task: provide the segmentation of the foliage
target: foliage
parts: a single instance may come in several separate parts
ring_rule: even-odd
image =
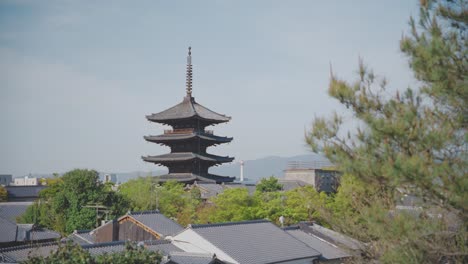
[[[282,184],[278,183],[278,179],[276,177],[272,176],[268,178],[262,178],[260,182],[256,185],[256,190],[260,192],[270,192],[282,190],[283,186]]]
[[[253,195],[249,194],[247,188],[238,188],[228,189],[217,196],[210,199],[209,203],[198,207],[197,214],[197,223],[226,222],[260,219],[267,219],[279,224],[279,217],[284,216],[285,220],[285,224],[295,224],[301,221],[311,221],[313,220],[325,223],[316,209],[325,206],[326,201],[330,198],[324,193],[319,194],[314,188],[310,186],[296,188],[289,191],[280,191],[262,192],[256,191]]]
[[[175,181],[168,181],[161,185],[150,177],[131,180],[121,185],[119,188],[120,193],[130,200],[131,204],[131,209],[135,211],[149,210],[153,210],[157,209],[167,216],[176,219],[180,224],[185,225],[194,222],[196,209],[201,201],[200,194],[196,195],[196,191],[190,192],[186,192],[184,189],[184,185]]]
[[[8,197],[8,195],[7,191],[5,187],[0,185],[0,202],[2,202],[7,201]]]
[[[366,257],[384,262],[414,263],[448,261],[462,261],[468,257],[466,231],[468,203],[468,187],[466,146],[468,137],[466,133],[468,120],[467,53],[467,11],[464,1],[421,1],[421,8],[419,25],[411,18],[411,35],[402,37],[401,49],[408,56],[411,68],[421,85],[419,90],[408,89],[402,93],[398,92],[392,96],[388,93],[385,79],[380,79],[360,61],[359,78],[354,84],[341,80],[332,74],[328,93],[349,109],[362,125],[355,133],[343,131],[343,118],[336,113],[331,119],[317,117],[306,139],[314,151],[325,153],[346,175],[337,195],[320,213],[336,227],[345,232],[356,236],[369,243]],[[401,192],[413,194],[425,200],[426,212],[435,208],[443,211],[445,216],[456,215],[464,226],[453,232],[459,223],[451,223],[431,218],[418,218],[402,213],[394,213],[396,195]]]
[[[128,201],[119,194],[107,188],[100,182],[96,171],[88,170],[80,170],[76,169],[67,173],[48,182],[49,187],[41,191],[39,200],[27,208],[26,212],[17,220],[24,223],[35,223],[48,228],[64,233],[69,233],[77,229],[90,229],[95,227],[100,218],[105,217],[102,215],[96,215],[96,210],[86,206],[98,205],[107,207],[109,218],[113,218],[121,215],[128,210]]]
[[[125,244],[125,250],[121,252],[117,252],[109,254],[105,254],[96,256],[92,256],[89,252],[80,247],[79,245],[71,243],[60,244],[58,249],[49,256],[47,257],[32,257],[22,263],[29,264],[73,264],[77,263],[88,264],[100,264],[113,263],[118,264],[135,263],[161,263],[161,255],[155,252],[149,251],[142,247],[129,243]]]

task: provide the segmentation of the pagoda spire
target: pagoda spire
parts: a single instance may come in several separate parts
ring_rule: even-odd
[[[190,98],[192,97],[192,71],[191,52],[191,48],[189,45],[188,50],[187,63],[186,82],[186,89],[187,97]]]

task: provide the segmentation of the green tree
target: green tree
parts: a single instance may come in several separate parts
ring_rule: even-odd
[[[0,186],[0,202],[2,202],[7,201],[8,195],[6,188],[4,186]]]
[[[61,177],[56,179],[48,184],[48,188],[41,191],[39,200],[27,208],[26,212],[18,220],[24,223],[35,223],[63,233],[69,233],[77,229],[90,229],[96,227],[97,219],[105,217],[102,215],[96,215],[95,209],[87,206],[98,205],[107,207],[109,211],[108,218],[113,218],[121,215],[127,211],[129,207],[128,201],[119,194],[107,188],[99,181],[98,172],[91,170],[80,170],[76,169],[65,174]]]
[[[467,258],[466,240],[468,199],[467,155],[467,101],[468,97],[467,74],[467,8],[465,2],[456,0],[436,1],[421,1],[420,23],[410,20],[411,34],[401,39],[401,50],[408,56],[411,68],[422,86],[416,90],[409,89],[390,95],[386,89],[386,79],[380,79],[360,61],[359,78],[354,84],[344,81],[332,74],[328,93],[349,109],[362,125],[355,133],[343,131],[343,118],[336,113],[331,119],[316,118],[306,139],[314,151],[322,152],[350,177],[342,185],[334,202],[328,208],[332,210],[329,220],[343,231],[355,234],[361,233],[360,238],[369,243],[367,257],[390,263],[395,262],[414,263],[448,261],[461,262]],[[446,215],[455,214],[463,225],[455,232],[447,227],[450,223],[433,219],[416,219],[403,213],[390,215],[395,206],[396,189],[422,197],[427,208],[439,208]],[[341,214],[350,216],[344,222]]]
[[[29,264],[73,264],[77,263],[86,264],[105,264],[109,263],[118,264],[128,264],[153,263],[161,263],[162,256],[156,252],[150,251],[131,243],[126,243],[124,251],[94,256],[76,244],[70,243],[66,244],[59,244],[59,248],[50,255],[46,257],[32,257],[22,263]]]
[[[270,178],[262,178],[258,184],[256,186],[256,191],[263,192],[271,192],[278,191],[282,190],[283,186],[282,184],[278,183],[278,179],[276,177],[272,176],[268,177]]]
[[[184,189],[184,185],[175,181],[168,181],[162,184],[159,183],[151,177],[145,177],[131,180],[121,185],[119,188],[120,193],[130,200],[132,211],[151,210],[158,209],[165,215],[174,219],[182,225],[186,225],[195,221],[196,221],[196,210],[201,201],[200,193],[196,194],[194,190],[189,192]]]
[[[208,221],[213,223],[220,222],[239,221],[257,219],[255,212],[257,210],[257,206],[255,198],[249,194],[247,188],[234,188],[225,190],[224,192],[213,198],[211,200],[214,205],[210,207],[208,217]]]

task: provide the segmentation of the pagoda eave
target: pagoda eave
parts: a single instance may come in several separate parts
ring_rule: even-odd
[[[220,144],[232,142],[233,138],[231,137],[221,137],[208,134],[190,133],[192,134],[166,134],[154,136],[152,135],[148,136],[144,136],[144,139],[149,142],[157,143],[162,144],[185,141],[199,140],[202,142],[206,142],[206,144]]]

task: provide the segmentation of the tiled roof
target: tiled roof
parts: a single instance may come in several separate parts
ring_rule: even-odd
[[[44,189],[48,187],[39,185],[37,186],[6,186],[5,188],[7,189],[8,195],[8,199],[18,199],[31,198],[35,198],[39,197],[39,192]]]
[[[106,253],[121,252],[125,250],[125,246],[126,242],[124,241],[114,241],[116,242],[98,243],[96,244],[82,245],[83,249],[87,250],[93,255],[100,255]],[[169,241],[165,240],[157,240],[153,241],[146,241],[138,242],[148,250],[153,251],[159,252],[164,255],[167,255],[171,252],[176,252],[182,250],[175,246]]]
[[[154,231],[162,236],[170,236],[175,234],[183,230],[183,227],[178,224],[157,211],[145,211],[141,212],[132,212],[128,215]]]
[[[311,224],[313,225],[309,225],[305,228],[305,230],[310,229],[310,232],[319,236],[319,237],[324,239],[334,244],[340,245],[345,247],[351,250],[359,251],[359,250],[363,249],[363,244],[359,241],[357,240],[335,231],[316,224]],[[303,225],[306,223],[302,223],[299,225]]]
[[[16,240],[16,224],[4,218],[0,217],[0,235],[1,233],[0,239],[0,243],[11,242],[17,241]]]
[[[185,119],[193,117],[198,117],[205,120],[210,121],[214,123],[219,123],[228,122],[231,118],[227,116],[217,113],[195,102],[195,99],[192,97],[185,97],[183,101],[175,106],[161,112],[157,113],[147,116],[147,119],[151,121],[164,123],[164,121],[181,119]]]
[[[34,228],[33,224],[17,224],[10,221],[1,217],[0,218],[0,243],[33,241],[58,239],[60,238],[60,234],[54,231],[38,228]]]
[[[218,163],[231,162],[234,158],[230,157],[226,157],[208,154],[200,154],[189,152],[181,152],[177,153],[171,153],[155,156],[150,156],[142,157],[144,161],[150,162],[154,162],[158,163],[161,162],[184,161],[196,159],[198,159],[210,162]]]
[[[50,242],[48,243],[31,244],[0,249],[0,263],[12,263],[21,262],[27,260],[29,256],[39,256],[46,257],[59,248],[57,242]],[[117,242],[102,243],[85,245],[81,245],[83,249],[88,250],[93,255],[98,255],[106,253],[120,252],[125,250],[125,241],[115,241]],[[141,242],[147,250],[160,252],[164,255],[167,255],[171,253],[180,251],[182,250],[175,246],[169,241],[161,240],[155,241],[145,241]]]
[[[93,230],[75,230],[74,232],[64,239],[64,241],[72,241],[76,243],[81,245],[92,244],[95,242],[93,237],[90,232]]]
[[[233,138],[231,137],[222,137],[210,134],[193,132],[192,133],[186,134],[165,134],[154,136],[144,136],[145,140],[158,143],[171,141],[175,141],[187,139],[198,138],[208,141],[211,141],[219,143],[224,143],[231,142]]]
[[[54,242],[50,242],[48,243],[43,243],[35,244],[31,245],[31,244],[13,247],[8,248],[0,249],[0,262],[3,257],[3,262],[0,263],[15,263],[24,261],[28,259],[28,257],[45,257],[49,255],[58,248],[58,244]]]
[[[265,220],[257,220],[253,221],[249,221],[229,223],[202,225],[192,225],[191,229],[241,264],[266,263],[272,263],[290,260],[308,259],[318,257],[320,253],[304,244],[270,222]]]
[[[179,182],[183,182],[188,183],[196,181],[212,183],[223,182],[229,182],[233,181],[236,177],[223,176],[211,174],[207,174],[201,175],[190,173],[169,173],[171,174],[167,174],[153,177],[158,181],[163,182],[171,180],[175,180]]]
[[[337,246],[326,241],[312,234],[308,234],[296,227],[291,229],[286,229],[287,234],[288,233],[300,241],[301,241],[310,247],[313,248],[322,254],[322,258],[328,260],[346,258],[352,255],[344,251]]]
[[[182,252],[171,252],[173,253],[169,254],[168,259],[165,263],[172,264],[208,264],[212,263],[215,259],[213,255],[209,254],[198,253]]]
[[[6,202],[4,203],[0,203],[0,217],[2,217],[9,220],[9,221],[16,222],[16,218],[21,215],[25,212],[28,206],[33,204],[33,202]]]
[[[286,191],[309,185],[311,185],[303,181],[299,180],[289,180],[279,179],[278,182],[279,184],[283,185],[283,190]]]

